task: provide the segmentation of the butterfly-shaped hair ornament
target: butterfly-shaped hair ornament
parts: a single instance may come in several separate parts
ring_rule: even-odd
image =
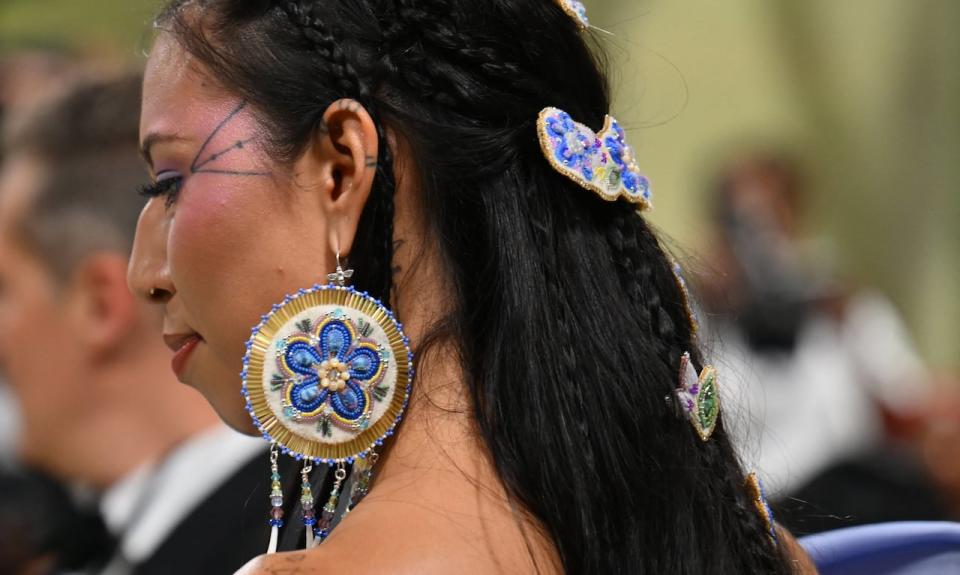
[[[681,357],[680,364],[679,385],[674,392],[674,399],[684,414],[689,420],[703,441],[707,441],[715,430],[719,418],[720,408],[720,400],[716,370],[711,366],[706,366],[698,375],[687,351]]]
[[[612,201],[623,199],[636,205],[640,211],[652,208],[652,197],[649,180],[640,173],[632,146],[627,143],[625,133],[616,119],[608,115],[600,132],[596,133],[586,126],[573,120],[567,112],[553,107],[547,107],[542,110],[538,117],[537,128],[542,150],[549,163],[559,172],[588,190],[592,191],[605,200]]]

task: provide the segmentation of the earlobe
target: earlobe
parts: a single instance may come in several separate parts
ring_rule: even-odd
[[[324,168],[321,203],[330,223],[330,246],[344,255],[349,254],[363,210],[370,194],[376,173],[379,143],[375,122],[364,107],[355,100],[343,99],[330,104],[323,117],[323,129],[319,131],[321,158]]]

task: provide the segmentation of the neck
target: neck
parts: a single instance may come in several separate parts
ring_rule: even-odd
[[[503,489],[484,445],[476,429],[471,403],[461,368],[456,343],[446,338],[431,338],[434,329],[453,306],[453,295],[449,293],[437,252],[423,243],[406,241],[395,255],[395,290],[393,297],[395,311],[403,322],[416,358],[416,373],[409,402],[403,421],[383,457],[377,473],[379,488],[394,481],[401,485],[409,480],[422,481],[425,486],[441,482],[463,482],[465,478],[472,484],[503,496]],[[416,237],[408,233],[405,237]]]
[[[433,256],[427,252],[419,252],[414,277],[403,278],[396,282],[395,309],[404,323],[415,354],[417,371],[404,420],[387,448],[377,469],[374,490],[365,498],[364,508],[389,514],[398,509],[421,509],[430,517],[446,517],[467,532],[476,546],[484,546],[491,556],[518,566],[552,566],[549,572],[559,572],[559,556],[539,521],[508,495],[486,445],[478,432],[473,406],[461,365],[461,355],[453,338],[432,338],[431,331],[451,308],[453,299]]]

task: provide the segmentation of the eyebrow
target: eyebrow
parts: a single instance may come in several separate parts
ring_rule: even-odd
[[[151,150],[154,145],[163,143],[182,142],[189,141],[189,139],[176,134],[168,134],[156,132],[151,132],[144,138],[140,149],[140,153],[146,163],[152,168],[153,162],[151,154]]]

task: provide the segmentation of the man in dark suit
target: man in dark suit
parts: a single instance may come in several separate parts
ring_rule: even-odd
[[[26,110],[8,110],[0,175],[0,366],[20,406],[19,458],[23,463],[91,492],[106,526],[117,540],[100,570],[106,574],[231,573],[267,548],[269,473],[265,443],[226,430],[200,395],[176,382],[169,365],[171,352],[160,343],[161,315],[134,299],[126,287],[127,259],[142,201],[136,190],[148,178],[137,153],[140,80],[131,77],[86,78]],[[286,545],[293,545],[294,527]]]

